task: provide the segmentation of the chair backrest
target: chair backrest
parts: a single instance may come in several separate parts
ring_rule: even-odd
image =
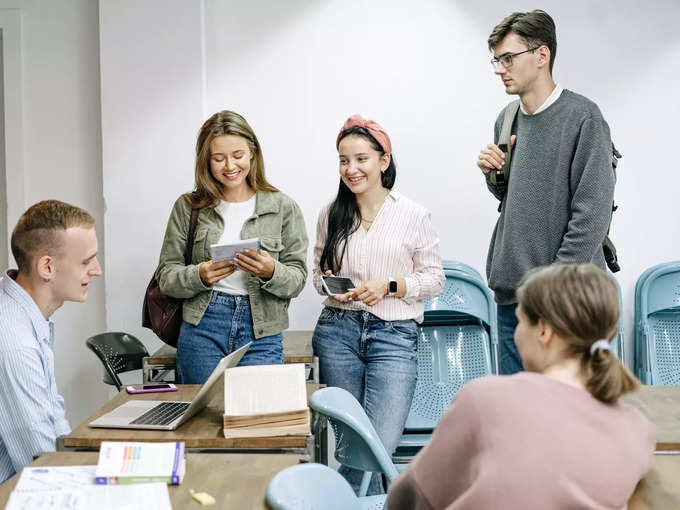
[[[493,374],[489,337],[485,328],[480,324],[470,325],[426,326],[419,328],[418,351],[418,376],[413,399],[405,427],[405,431],[431,431],[437,424],[457,393],[468,382],[476,378]]]
[[[484,282],[483,276],[473,267],[467,264],[458,261],[450,260],[443,260],[442,265],[444,270],[458,270],[476,278],[483,282]]]
[[[672,262],[656,266],[650,271],[643,272],[644,280],[636,288],[636,316],[640,322],[636,328],[635,342],[636,362],[636,373],[646,384],[665,385],[680,385],[680,263]]]
[[[289,467],[276,474],[267,486],[266,495],[266,500],[271,510],[351,510],[360,508],[359,500],[348,482],[336,471],[324,465],[315,463],[305,463]]]
[[[95,353],[102,363],[105,369],[103,382],[110,385],[115,385],[119,391],[122,389],[122,383],[117,374],[129,371],[141,369],[143,358],[150,355],[144,345],[135,337],[126,333],[120,332],[107,332],[90,337],[86,341],[87,347]]]
[[[498,373],[498,332],[496,308],[492,295],[479,274],[472,267],[466,272],[455,269],[456,265],[466,265],[452,261],[445,261],[446,265],[444,271],[446,280],[443,292],[436,298],[425,302],[424,320],[421,326],[476,324],[483,324],[486,328],[491,345],[492,367],[494,373]],[[477,277],[469,272],[474,271]]]
[[[474,317],[490,325],[493,306],[488,305],[490,296],[486,285],[480,280],[473,276],[454,269],[448,269],[444,271],[446,279],[443,291],[439,296],[425,302],[425,323],[436,318],[455,318],[462,315]]]
[[[364,410],[356,399],[346,390],[336,387],[329,387],[315,391],[310,398],[310,406],[328,419],[334,431],[336,444],[335,457],[340,463],[350,467],[368,472],[383,472],[390,482],[397,477],[398,473],[396,468]]]

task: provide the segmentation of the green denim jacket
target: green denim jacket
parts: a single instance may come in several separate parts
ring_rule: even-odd
[[[249,274],[247,282],[255,338],[278,334],[288,327],[288,307],[290,299],[297,296],[303,289],[307,275],[306,260],[308,241],[303,216],[299,207],[291,198],[280,192],[257,191],[256,196],[255,213],[244,224],[240,234],[242,239],[259,237],[262,246],[275,260],[275,270],[271,279],[266,281]],[[190,204],[184,194],[175,202],[168,223],[157,269],[155,274],[161,291],[168,296],[184,299],[183,308],[183,321],[195,325],[199,323],[210,301],[212,289],[204,285],[199,275],[199,264],[211,259],[210,245],[218,243],[225,227],[222,216],[212,207],[203,208],[199,213],[192,256],[191,265],[185,266],[184,257],[190,217]]]

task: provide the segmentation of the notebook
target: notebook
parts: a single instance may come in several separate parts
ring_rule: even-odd
[[[220,361],[198,393],[191,402],[144,400],[130,400],[108,413],[89,423],[89,427],[139,429],[173,430],[204,408],[208,403],[211,389],[218,381],[226,369],[236,366],[252,343],[250,342],[224,358]]]
[[[287,364],[239,367],[228,369],[225,373],[225,413],[223,418],[224,434],[226,438],[267,437],[297,435],[310,435],[310,416],[307,402],[304,364]]]

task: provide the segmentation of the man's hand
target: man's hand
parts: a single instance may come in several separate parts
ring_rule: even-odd
[[[223,261],[207,261],[200,264],[199,269],[199,275],[205,286],[211,286],[213,285],[222,279],[232,274],[236,268],[228,259]]]
[[[499,149],[498,145],[490,144],[482,149],[478,158],[477,165],[485,175],[493,169],[501,169],[505,160],[505,153]],[[511,147],[515,145],[516,135],[512,135],[510,141]]]
[[[261,250],[258,252],[248,249],[243,253],[237,253],[235,262],[238,267],[239,268],[264,280],[269,280],[273,276],[275,265],[275,261],[265,250]]]

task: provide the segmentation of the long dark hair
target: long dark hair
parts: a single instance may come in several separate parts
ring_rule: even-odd
[[[359,228],[362,219],[355,195],[340,178],[338,193],[328,210],[328,220],[326,241],[320,259],[320,268],[322,272],[329,270],[335,274],[340,271],[342,259],[345,255],[347,238]],[[384,156],[384,151],[379,143],[368,131],[361,127],[355,126],[343,132],[340,140],[350,135],[360,136],[367,140],[375,150]],[[392,189],[396,179],[396,163],[392,154],[389,165],[386,170],[381,173],[381,185],[387,189]]]

